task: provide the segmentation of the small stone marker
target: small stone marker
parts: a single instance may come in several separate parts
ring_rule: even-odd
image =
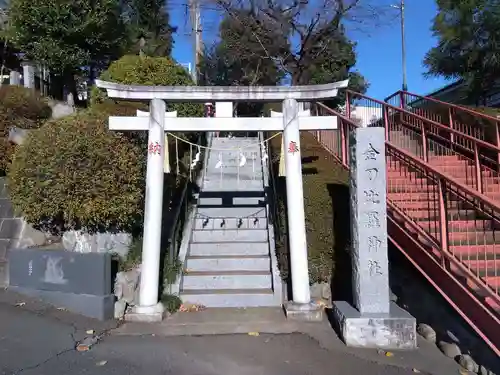
[[[334,301],[334,311],[344,342],[349,346],[389,349],[416,349],[416,321],[410,314],[390,301],[387,243],[385,135],[384,128],[359,128],[350,134],[350,163],[351,173],[350,184],[352,232],[353,299],[354,307],[343,301]]]
[[[27,249],[13,249],[8,252],[10,283],[9,289],[22,294],[42,299],[54,305],[82,315],[103,320],[114,318],[114,296],[112,292],[112,274],[111,255],[107,253],[79,253],[60,250],[44,250],[37,248],[29,248]]]

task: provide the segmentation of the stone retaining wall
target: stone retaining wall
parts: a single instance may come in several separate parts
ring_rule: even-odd
[[[24,248],[33,246],[46,244],[46,237],[43,233],[33,229],[30,225],[25,222],[21,216],[15,214],[8,196],[6,177],[0,177],[0,287],[8,286],[8,277],[7,254],[8,249],[13,248]]]

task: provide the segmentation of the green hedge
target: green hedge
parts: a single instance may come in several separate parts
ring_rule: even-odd
[[[100,77],[101,80],[125,84],[134,85],[171,86],[190,86],[194,85],[191,77],[186,69],[168,57],[154,57],[131,55],[127,55],[112,63],[109,67]],[[203,104],[187,103],[167,103],[169,111],[177,110],[179,117],[203,117]],[[106,100],[106,96],[103,90],[93,89],[91,97],[92,105],[100,103]]]
[[[51,109],[48,105],[46,99],[29,89],[18,86],[11,86],[7,85],[0,87],[0,175],[4,174],[5,171],[10,162],[15,146],[8,142],[8,135],[11,127],[18,127],[22,129],[31,129],[38,128],[47,119],[51,116]]]
[[[337,186],[347,188],[348,180],[348,174],[314,138],[310,133],[301,132],[301,154],[303,162],[303,178],[304,200],[309,265],[310,283],[323,282],[330,282],[335,268],[335,257],[336,243],[334,223],[334,209],[332,193]],[[289,275],[289,259],[286,241],[277,244],[277,253],[279,261],[280,272],[283,278],[287,279]],[[279,190],[278,194],[282,201],[278,204],[282,222],[286,223],[285,201],[286,197],[285,178],[281,177],[278,183]],[[274,156],[278,156],[281,145],[281,137],[276,137],[270,142]],[[278,157],[274,157],[273,162],[277,171]],[[286,228],[285,224],[282,229]]]
[[[128,140],[121,134],[107,130],[108,114],[90,110],[81,112],[65,118],[48,122],[28,135],[26,142],[17,149],[8,172],[8,178],[12,202],[16,208],[22,212],[27,221],[36,227],[57,235],[69,229],[84,229],[90,232],[99,231],[132,231],[142,214],[142,204],[144,193],[144,150]]]

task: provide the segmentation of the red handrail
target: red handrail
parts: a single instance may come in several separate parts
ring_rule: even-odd
[[[488,306],[474,295],[471,287],[461,284],[451,271],[457,272],[473,281],[483,293],[498,303],[500,302],[499,286],[495,286],[495,290],[482,277],[479,271],[473,272],[472,267],[468,262],[476,254],[473,247],[466,246],[467,251],[465,256],[456,248],[462,246],[456,244],[450,245],[448,241],[451,234],[456,236],[457,232],[451,233],[450,225],[456,225],[447,218],[453,208],[447,208],[446,198],[448,194],[460,204],[471,205],[472,209],[485,214],[488,219],[500,224],[500,204],[481,193],[463,184],[451,176],[386,140],[387,152],[389,159],[401,164],[410,165],[412,170],[419,168],[426,173],[417,172],[415,175],[422,180],[427,178],[431,184],[424,184],[428,189],[432,185],[437,186],[437,192],[430,192],[427,199],[437,199],[437,204],[433,204],[438,216],[438,222],[431,218],[432,214],[431,210],[427,211],[429,227],[433,220],[438,227],[438,231],[427,231],[404,210],[404,204],[400,204],[401,208],[397,207],[399,202],[388,199],[388,203],[395,217],[400,217],[406,223],[413,227],[419,242],[433,245],[439,255],[441,267],[454,281],[467,295],[468,300],[478,305],[479,314],[490,323],[487,327],[474,321],[465,315],[461,308],[457,307],[457,311],[499,356],[500,354],[500,321],[497,315],[490,311]],[[348,154],[348,138],[346,133],[352,128],[359,127],[352,120],[321,103],[317,103],[319,107],[336,116],[339,122],[340,139],[334,131],[321,131],[316,134],[318,141],[334,155],[345,167],[349,169]],[[500,262],[494,261],[494,276],[500,276]],[[476,234],[477,229],[465,230],[465,235]],[[331,138],[336,145],[327,145],[327,139]],[[408,199],[412,198],[409,193]]]
[[[358,97],[370,100],[383,106],[413,117],[428,123],[433,126],[443,130],[450,133],[466,139],[479,145],[485,148],[498,152],[500,152],[500,147],[491,144],[487,142],[459,131],[437,122],[429,119],[425,117],[411,112],[405,109],[398,107],[392,105],[382,101],[369,97],[350,90],[346,90],[346,92],[357,96]],[[328,107],[321,103],[317,103],[325,109],[332,111],[332,113],[337,113]]]
[[[407,91],[399,90],[399,91],[385,99],[388,100],[393,97],[400,94],[410,95],[414,97],[436,103],[442,105],[446,107],[465,112],[472,115],[476,117],[480,117],[486,119],[490,121],[498,122],[500,120],[497,118],[489,115],[460,105],[455,104],[442,101],[431,97],[415,94]]]

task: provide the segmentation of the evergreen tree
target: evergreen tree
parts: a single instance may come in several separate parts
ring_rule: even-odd
[[[463,79],[467,85],[470,99],[476,101],[476,104],[484,104],[488,93],[493,87],[500,77],[500,0],[437,0],[439,11],[434,20],[432,29],[434,34],[438,39],[438,44],[426,54],[424,62],[428,69],[428,75],[437,76],[442,76],[448,79]]]

